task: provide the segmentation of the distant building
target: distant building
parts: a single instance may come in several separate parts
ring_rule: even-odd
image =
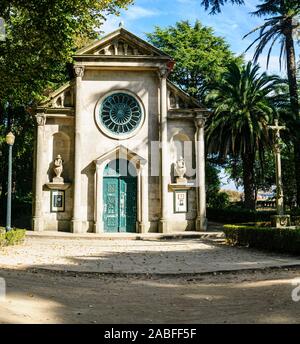
[[[274,199],[276,196],[274,192],[272,191],[265,191],[259,190],[257,194],[257,201],[269,201],[274,200]]]

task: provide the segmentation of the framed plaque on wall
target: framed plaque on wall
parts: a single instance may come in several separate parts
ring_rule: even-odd
[[[188,211],[188,204],[187,199],[188,191],[186,190],[175,190],[174,193],[174,213],[187,213]]]
[[[65,210],[65,191],[63,190],[51,190],[51,212],[64,212]]]

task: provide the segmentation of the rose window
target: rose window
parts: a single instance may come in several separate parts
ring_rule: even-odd
[[[141,108],[137,100],[132,96],[128,94],[124,93],[115,93],[105,98],[100,108],[100,120],[103,126],[111,132],[118,135],[127,134],[135,130],[139,125],[141,121],[142,117],[142,113]]]

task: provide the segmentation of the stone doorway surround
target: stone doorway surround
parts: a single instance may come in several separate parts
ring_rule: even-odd
[[[112,161],[118,159],[129,160],[136,169],[137,179],[137,216],[136,229],[137,233],[147,233],[150,227],[150,223],[148,217],[148,184],[147,180],[148,173],[147,169],[148,164],[147,160],[123,145],[119,145],[112,150],[104,154],[94,161],[96,167],[95,169],[94,212],[94,233],[104,233],[103,208],[103,179],[105,167]]]

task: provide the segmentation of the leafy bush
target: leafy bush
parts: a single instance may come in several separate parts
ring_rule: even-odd
[[[0,228],[0,247],[3,246],[5,246],[6,240],[5,238],[6,236],[5,230],[2,228]]]
[[[280,229],[276,228],[266,227],[259,227],[243,225],[224,225],[224,231],[226,240],[230,245],[234,245],[245,246],[277,252],[286,253],[296,254],[300,254],[300,228],[295,229],[287,228]]]
[[[292,217],[293,216],[300,216],[300,208],[299,208],[293,207],[295,208],[292,208],[290,213]]]
[[[31,226],[32,208],[32,204],[31,199],[23,198],[22,199],[18,198],[13,198],[12,203],[12,214],[13,224],[18,228],[28,228],[28,230]],[[3,205],[2,203],[2,209],[0,205],[1,210],[0,213],[5,214],[6,214],[6,201]],[[5,224],[5,220],[3,216],[0,220],[0,225],[4,226]]]
[[[11,231],[7,232],[2,228],[0,228],[0,246],[6,246],[18,244],[22,243],[24,241],[26,233],[26,230],[22,229],[12,229]]]
[[[216,193],[211,195],[211,196],[209,199],[209,203],[208,203],[210,207],[220,209],[226,208],[230,204],[229,200],[229,196],[227,193],[223,192],[218,192]]]
[[[234,224],[238,223],[259,222],[270,222],[270,216],[277,213],[274,211],[252,211],[247,209],[239,208],[234,208],[230,207],[221,209],[217,208],[207,207],[207,215],[208,219],[218,222],[225,223],[229,222]]]

